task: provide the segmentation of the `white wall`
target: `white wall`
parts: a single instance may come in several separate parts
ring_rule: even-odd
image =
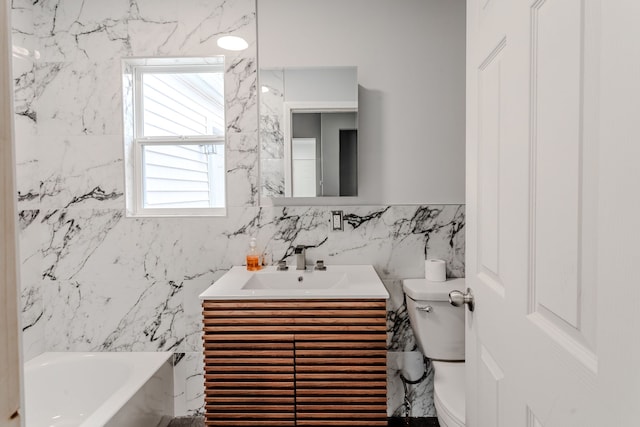
[[[284,69],[284,102],[357,102],[357,71],[352,67],[342,67],[338,68],[306,69]]]
[[[465,67],[465,0],[259,0],[258,5],[258,51],[260,68],[287,66],[358,66],[359,98],[359,196],[355,202],[366,204],[464,203]]]

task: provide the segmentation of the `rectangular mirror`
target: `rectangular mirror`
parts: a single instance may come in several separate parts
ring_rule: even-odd
[[[296,197],[357,196],[358,110],[357,67],[284,67],[258,70],[261,88],[260,103],[261,182],[263,197]]]
[[[271,145],[270,140],[284,141],[284,119],[273,121],[281,111],[271,115],[261,104],[260,136],[263,143],[260,151],[262,180],[260,184],[261,205],[392,205],[432,203],[464,203],[465,185],[465,85],[466,5],[464,0],[293,0],[258,0],[257,5],[258,62],[259,80],[258,93],[260,104],[268,103],[264,96],[284,97],[284,69],[357,66],[357,138],[357,197],[284,197],[284,143]],[[272,85],[280,90],[278,94],[261,92],[259,87]]]

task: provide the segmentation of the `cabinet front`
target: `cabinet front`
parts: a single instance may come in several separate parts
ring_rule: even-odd
[[[273,310],[267,303],[225,302],[204,302],[204,337],[205,414],[207,426],[295,426],[295,401],[294,338],[293,333],[285,332],[293,321],[280,310]]]
[[[288,301],[204,301],[204,327],[206,424],[212,426],[365,426],[386,425],[386,301]]]
[[[382,301],[322,301],[317,303],[309,302],[303,305],[296,320],[299,332],[295,335],[296,396],[296,425],[317,427],[332,426],[387,426],[386,400],[386,303]]]

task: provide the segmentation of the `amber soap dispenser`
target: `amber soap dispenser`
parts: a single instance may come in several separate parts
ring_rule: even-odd
[[[250,241],[250,245],[249,250],[246,256],[246,266],[248,271],[257,271],[261,269],[260,260],[260,255],[256,247],[257,246],[255,236]]]

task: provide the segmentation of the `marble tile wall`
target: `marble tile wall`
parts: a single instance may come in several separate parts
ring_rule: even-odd
[[[405,392],[399,369],[407,359],[421,365],[421,357],[410,357],[417,349],[408,321],[400,279],[424,276],[424,255],[447,259],[450,277],[464,276],[464,205],[311,207],[260,207],[258,201],[258,133],[255,0],[56,0],[48,2],[13,1],[13,43],[23,50],[15,59],[17,178],[20,218],[20,242],[24,355],[28,359],[44,351],[174,351],[177,416],[201,413],[203,404],[199,294],[233,265],[242,264],[250,237],[257,236],[258,244],[274,261],[290,257],[296,244],[308,245],[308,259],[324,258],[328,263],[372,263],[392,295],[388,305],[389,351],[389,415],[405,415]],[[223,218],[132,218],[125,216],[121,57],[155,56],[206,56],[226,54],[228,216]],[[419,384],[406,386],[413,416],[434,416],[431,370]],[[231,55],[215,46],[216,36],[230,31],[249,40],[249,49]],[[344,210],[345,231],[330,231],[330,210]]]
[[[283,109],[284,97],[284,69],[275,69],[273,70],[260,70],[260,77],[261,93],[259,105],[260,141],[261,153],[260,162],[261,172],[260,176],[261,194],[266,197],[280,197],[285,195],[284,158],[284,136],[281,117],[285,114]]]

